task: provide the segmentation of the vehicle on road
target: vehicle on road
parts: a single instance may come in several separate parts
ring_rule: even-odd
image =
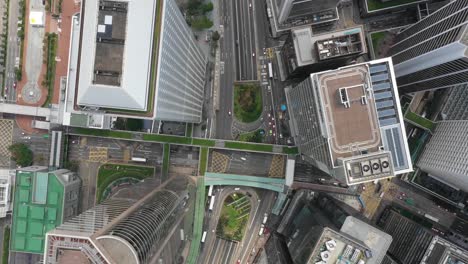
[[[250,3],[249,2],[249,7],[252,8],[252,4]]]
[[[213,185],[210,185],[209,187],[208,196],[211,197],[213,193]]]
[[[13,84],[13,88],[15,88],[16,90],[17,82],[14,82]]]
[[[264,226],[263,223],[261,227],[258,235],[261,236],[263,234],[264,230]]]
[[[202,236],[201,243],[204,243],[206,238],[207,233],[205,230]]]
[[[133,158],[132,156],[131,161],[140,162],[146,162],[147,161],[146,158],[134,157]]]
[[[239,158],[244,161],[248,160],[244,157]]]
[[[231,111],[228,111],[228,115],[231,116],[232,112],[231,114]]]
[[[270,61],[268,64],[269,73],[269,77],[272,78],[273,78],[273,71],[272,64]]]
[[[252,53],[252,56],[255,57],[255,53]]]
[[[214,207],[215,196],[211,196],[210,205],[209,206],[209,210],[212,211]]]
[[[268,217],[267,213],[265,213],[262,223],[262,224],[266,224]]]

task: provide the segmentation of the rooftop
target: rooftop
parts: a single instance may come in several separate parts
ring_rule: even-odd
[[[371,249],[369,248],[361,242],[355,240],[351,237],[327,227],[325,227],[312,252],[307,263],[323,264],[340,263],[344,263],[363,264],[367,263],[368,259],[366,252],[370,252]]]
[[[432,240],[427,249],[425,253],[421,262],[423,264],[441,264],[464,263],[468,263],[468,251],[457,246],[442,238],[436,235]]]
[[[411,171],[412,167],[404,128],[402,115],[392,66],[391,59],[383,59],[345,67],[334,70],[311,74],[311,81],[314,85],[313,98],[320,109],[319,114],[321,135],[328,140],[328,146],[329,158],[337,176],[343,175],[348,185],[371,181]]]
[[[364,32],[362,26],[332,32],[324,34],[313,34],[312,27],[308,26],[291,30],[291,34],[293,35],[294,47],[296,53],[298,66],[303,66],[319,62],[319,61],[353,54],[366,53],[367,49],[365,43]]]
[[[133,1],[114,1],[101,0],[97,1],[88,1],[83,5],[84,16],[81,22],[81,52],[80,56],[77,101],[78,105],[91,107],[141,111],[146,111],[148,102],[152,52],[153,29],[155,18],[156,1],[149,0]]]
[[[37,171],[18,170],[16,176],[14,202],[15,212],[13,216],[13,221],[11,246],[11,250],[17,251],[43,254],[45,233],[54,228],[62,222],[63,200],[64,187],[57,177],[52,173],[46,173],[46,167],[35,167]]]

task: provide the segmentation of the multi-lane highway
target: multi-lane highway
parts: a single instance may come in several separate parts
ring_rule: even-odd
[[[249,258],[259,236],[258,234],[265,214],[269,214],[273,205],[275,193],[270,191],[255,189],[248,187],[241,187],[237,188],[233,187],[224,186],[222,187],[215,187],[213,193],[216,197],[214,206],[212,211],[206,211],[205,216],[206,221],[202,230],[207,232],[206,240],[202,245],[202,250],[197,263],[236,263],[238,259],[241,263],[245,263]],[[238,242],[224,240],[216,236],[216,229],[221,212],[224,199],[233,193],[242,193],[249,197],[251,205],[251,211],[247,225],[246,232],[242,241]]]
[[[239,1],[237,0],[233,2],[234,10],[233,20],[234,37],[236,52],[235,60],[236,64],[236,80],[257,80],[257,66],[256,60],[257,60],[255,28],[254,11],[254,0]]]
[[[13,84],[16,82],[15,67],[16,59],[19,55],[19,43],[17,35],[18,23],[18,17],[20,16],[19,7],[19,0],[9,0],[8,37],[8,43],[6,59],[5,72],[5,82],[6,94],[5,92],[7,102],[16,103],[16,90]]]

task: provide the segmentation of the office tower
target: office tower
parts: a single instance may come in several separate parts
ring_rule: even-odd
[[[449,120],[438,122],[435,130],[431,138],[427,144],[417,164],[420,169],[426,172],[431,176],[451,186],[456,189],[461,189],[466,192],[468,192],[468,120]]]
[[[80,178],[74,173],[64,169],[61,169],[49,172],[46,167],[38,166],[32,166],[16,170],[15,188],[13,204],[14,211],[13,214],[11,234],[11,251],[43,254],[44,250],[45,233],[78,213],[81,182]]]
[[[81,261],[88,263],[123,263],[127,264],[146,263],[179,263],[186,240],[186,235],[191,231],[183,228],[191,228],[192,219],[188,209],[193,192],[189,194],[189,190],[193,191],[194,184],[189,177],[178,176],[172,178],[163,185],[159,185],[159,179],[151,178],[137,184],[121,190],[113,196],[92,208],[73,218],[47,233],[44,257],[44,263],[69,263]]]
[[[422,226],[420,222],[416,222],[401,215],[393,209],[387,208],[384,212],[378,224],[384,231],[393,237],[393,241],[389,247],[388,252],[393,258],[401,263],[419,263],[423,264],[436,263],[446,264],[455,263],[466,263],[468,260],[468,251],[467,251],[440,237],[430,230]]]
[[[396,40],[390,50],[395,67],[395,72],[399,88],[402,93],[406,93],[432,89],[445,88],[454,85],[468,82],[468,0],[457,0],[451,2],[419,22],[411,26],[404,30],[396,36]]]
[[[319,25],[330,24],[338,20],[339,16],[337,7],[339,0],[267,0],[267,12],[272,30],[271,31],[273,37],[278,37],[280,34],[285,33],[292,28],[299,26],[311,25]]]
[[[0,169],[0,218],[3,218],[7,216],[7,214],[11,209],[11,186],[12,180],[15,174],[15,170],[4,169]]]
[[[339,1],[335,0],[298,0],[273,0],[274,5],[276,8],[277,18],[279,23],[284,23],[288,20],[292,20],[309,16],[313,17],[314,14],[324,10],[331,10],[335,9]]]
[[[441,112],[441,118],[444,120],[468,120],[468,83],[454,86],[450,89],[448,97],[445,103]]]
[[[282,63],[282,67],[286,78],[303,77],[313,72],[334,69],[347,64],[347,62],[367,52],[363,27],[361,26],[325,33],[315,34],[311,26],[292,29],[286,41],[281,50],[281,55],[279,58]]]
[[[352,185],[381,179],[412,171],[412,164],[406,140],[406,136],[391,59],[388,58],[312,74],[306,79],[295,87],[286,89],[286,97],[289,108],[291,133],[304,159],[319,169],[348,185]]]
[[[203,100],[206,59],[197,45],[192,32],[174,0],[155,1],[157,0],[123,1],[102,0],[96,1],[82,1],[81,16],[75,16],[72,28],[68,83],[68,90],[63,99],[65,102],[63,124],[73,126],[85,126],[108,129],[110,117],[128,117],[197,123],[201,122]]]
[[[277,231],[285,241],[289,252],[289,256],[282,250],[276,252],[278,258],[286,258],[291,257],[294,263],[341,263],[340,260],[345,263],[357,263],[361,260],[368,264],[374,264],[381,263],[392,240],[391,236],[364,222],[350,215],[332,201],[329,197],[320,195],[317,197],[312,197],[304,191],[299,191],[295,195],[279,225]],[[340,217],[340,221],[334,221],[336,216]],[[279,247],[282,243],[276,243]]]

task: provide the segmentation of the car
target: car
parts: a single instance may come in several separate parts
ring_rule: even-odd
[[[239,258],[236,263],[239,264],[241,263],[241,260]]]
[[[8,87],[5,87],[5,92],[9,91],[8,90]]]
[[[252,4],[250,2],[249,5],[250,9],[252,6]]]
[[[245,161],[248,160],[244,157],[240,157],[241,160]]]
[[[228,115],[231,116],[232,112],[231,114],[231,111],[228,111]]]
[[[14,82],[13,84],[13,88],[15,88],[16,90],[17,82]]]
[[[271,117],[271,115],[272,114],[268,113],[268,117]]]
[[[255,53],[252,53],[252,56],[255,57]]]

